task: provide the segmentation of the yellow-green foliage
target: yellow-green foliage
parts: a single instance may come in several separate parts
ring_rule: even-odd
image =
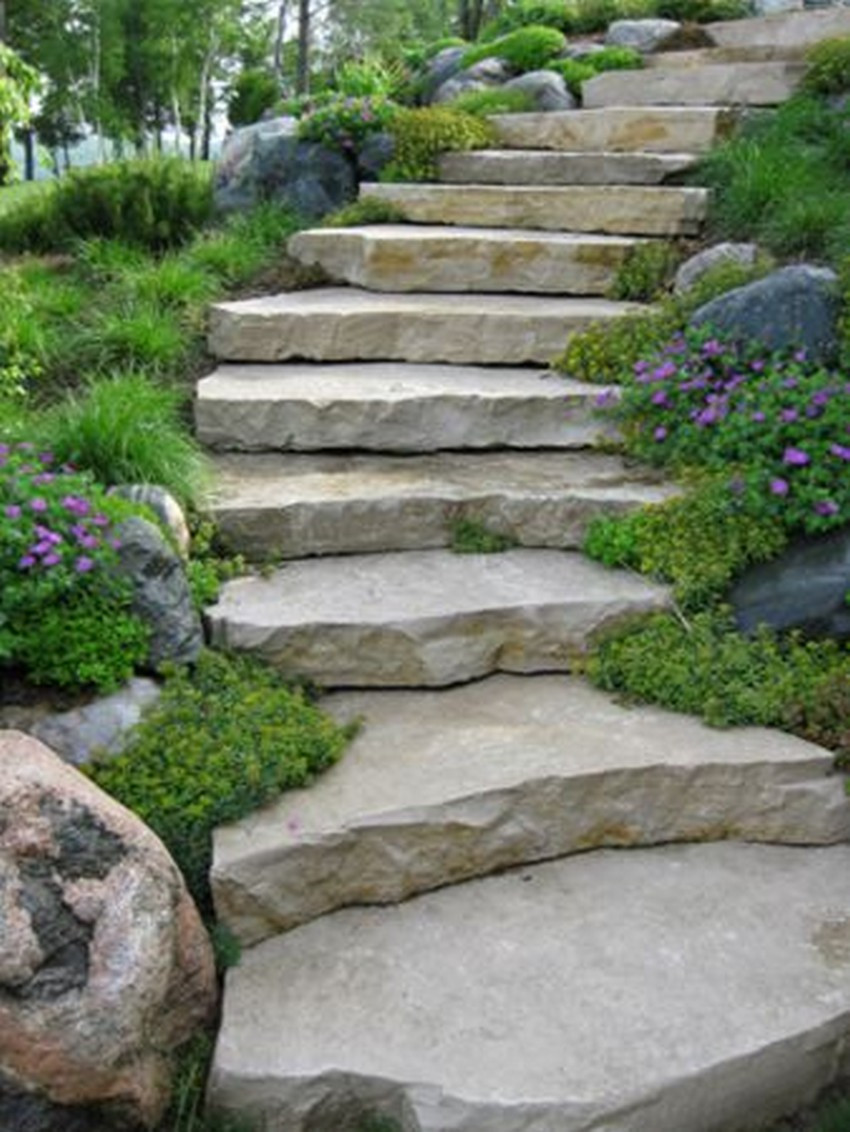
[[[518,29],[493,41],[479,44],[467,51],[462,58],[462,67],[467,68],[486,58],[497,57],[505,60],[511,68],[519,72],[533,71],[543,67],[562,52],[567,44],[563,34],[556,29],[550,27],[533,25]]]
[[[836,37],[817,43],[808,50],[806,55],[807,69],[802,86],[807,90],[820,95],[840,94],[850,90],[850,37]]]
[[[648,241],[634,246],[618,269],[610,291],[610,297],[615,300],[630,301],[652,301],[665,291],[670,283],[681,258],[680,252],[673,244],[663,241]]]
[[[492,126],[481,118],[444,107],[429,107],[414,109],[401,109],[394,117],[389,127],[395,142],[394,160],[382,171],[381,179],[385,181],[427,181],[436,179],[438,175],[437,162],[440,154],[447,151],[485,148],[495,142],[495,134]]]
[[[530,112],[535,110],[536,104],[534,97],[526,91],[517,89],[493,88],[492,89],[470,90],[463,93],[451,101],[451,109],[479,116]]]

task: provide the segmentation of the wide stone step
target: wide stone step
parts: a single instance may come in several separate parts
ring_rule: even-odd
[[[692,167],[698,159],[696,154],[590,152],[520,151],[508,149],[447,153],[440,160],[440,180],[448,183],[519,185],[608,185],[627,184],[656,185]]]
[[[496,672],[569,671],[586,651],[597,633],[631,616],[665,608],[670,601],[666,589],[627,572],[609,570],[570,552],[520,549],[492,555],[458,555],[442,550],[315,559],[288,564],[268,577],[250,577],[227,583],[217,604],[206,612],[214,646],[254,652],[289,674],[304,676],[327,686],[444,686]]]
[[[805,70],[805,64],[794,62],[720,64],[685,68],[655,68],[643,71],[612,71],[603,73],[582,84],[582,99],[587,108],[624,105],[638,98],[646,105],[742,105],[771,106],[784,102],[794,93]]]
[[[697,234],[707,214],[709,191],[703,188],[626,185],[592,186],[527,186],[416,184],[376,184],[361,185],[361,196],[384,201],[399,209],[407,220],[416,223],[490,227],[527,228],[568,232],[595,232],[613,235],[673,236]]]
[[[496,129],[501,146],[515,149],[608,152],[704,153],[721,137],[729,133],[734,123],[734,116],[728,109],[711,107],[657,107],[640,105],[565,112],[529,113],[496,116],[490,119]]]
[[[451,452],[420,456],[353,455],[291,456],[220,456],[215,462],[217,492],[209,510],[228,546],[256,561],[324,555],[409,550],[448,546],[459,520],[477,521],[527,547],[580,548],[590,521],[597,516],[621,514],[636,507],[670,498],[675,490],[658,482],[658,476],[626,468],[619,457],[584,453],[502,452],[476,454]]]
[[[408,362],[444,362],[477,365],[520,365],[526,363],[547,363],[563,349],[569,335],[595,322],[624,315],[640,306],[597,299],[564,299],[549,297],[472,295],[377,294],[350,288],[324,288],[212,305],[210,312],[209,347],[217,358],[234,361],[277,361],[299,359],[320,361],[397,360]]]
[[[287,365],[224,365],[199,383],[195,407],[196,433],[203,444],[217,449],[305,451],[351,449],[407,453],[457,448],[586,447],[616,435],[611,423],[594,412],[600,396],[615,396],[615,390],[560,377],[552,371],[521,369],[388,363],[320,365],[295,363]]]
[[[523,864],[596,848],[728,839],[805,844],[831,844],[850,837],[850,803],[830,752],[781,733],[756,728],[718,731],[689,718],[652,708],[624,708],[576,678],[499,676],[449,691],[340,693],[326,698],[322,705],[343,722],[362,718],[364,727],[341,763],[306,790],[288,793],[272,806],[216,832],[212,884],[218,918],[247,946],[346,905],[398,902],[418,892]]]
[[[800,61],[804,57],[806,48],[800,44],[780,46],[771,43],[762,45],[746,46],[715,47],[657,52],[644,57],[644,67],[651,69],[688,68],[698,65]]]
[[[339,911],[253,948],[228,972],[223,1017],[209,1088],[213,1107],[279,1132],[344,1132],[379,1114],[408,1132],[746,1132],[798,1108],[847,1070],[850,1023],[850,846],[804,849],[728,843],[589,853],[443,889],[396,907]]]
[[[724,48],[768,48],[777,51],[789,51],[795,54],[825,39],[850,36],[850,9],[841,4],[821,10],[797,11],[773,14],[764,17],[711,23],[703,26],[715,45]]]
[[[465,292],[500,292],[534,294],[604,295],[610,289],[617,272],[637,242],[626,237],[502,229],[383,225],[348,229],[317,229],[300,232],[289,241],[289,253],[303,264],[320,267],[333,279],[376,291]]]

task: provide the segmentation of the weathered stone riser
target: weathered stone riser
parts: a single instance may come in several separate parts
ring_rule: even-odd
[[[592,111],[504,115],[492,118],[501,146],[521,150],[538,149],[567,151],[641,153],[701,153],[707,151],[719,137],[729,132],[736,116],[726,109],[699,107],[694,108],[638,107],[627,105]]]

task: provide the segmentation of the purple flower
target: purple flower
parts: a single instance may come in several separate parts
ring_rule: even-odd
[[[722,354],[723,348],[719,341],[715,339],[711,339],[703,344],[701,352],[705,357],[716,357]]]
[[[612,404],[616,402],[616,396],[612,390],[607,389],[596,395],[595,402],[596,407],[601,409],[609,407]]]
[[[78,573],[86,573],[94,569],[95,563],[91,558],[85,556],[81,556],[76,559],[74,566],[74,570]]]
[[[88,514],[90,510],[90,506],[87,500],[81,497],[69,495],[63,498],[62,502],[62,506],[73,514],[80,516],[84,516]]]
[[[830,453],[836,456],[843,461],[850,461],[850,447],[835,443],[830,446]]]
[[[33,477],[33,483],[39,485],[51,484],[55,478],[54,474],[47,472],[43,472]]]
[[[838,505],[833,500],[823,500],[815,503],[813,510],[819,515],[827,517],[833,516],[838,513],[839,509]]]
[[[764,422],[766,418],[765,414],[762,410],[758,410],[753,412],[751,416],[752,421],[759,423]]]
[[[10,504],[5,507],[5,514],[8,519],[16,519],[20,517],[22,512],[21,507],[16,504]]]
[[[805,362],[807,357],[806,349],[802,348],[793,355],[794,360],[799,363]]]
[[[651,402],[653,405],[667,407],[669,404],[668,396],[665,390],[659,390],[652,394]]]
[[[792,390],[798,388],[798,383],[797,379],[793,378],[787,378],[782,381],[781,385],[783,389]]]
[[[108,526],[110,521],[108,517],[102,513],[98,513],[91,517],[90,522],[97,527],[103,527]]]
[[[79,545],[85,549],[91,550],[96,549],[99,544],[99,540],[93,535],[86,534],[78,538]]]
[[[809,464],[811,459],[809,455],[804,450],[792,447],[787,447],[783,455],[783,463],[792,466],[804,466]]]
[[[55,458],[53,452],[41,452],[38,458],[41,463],[46,466],[52,464]]]
[[[47,509],[47,503],[42,497],[35,497],[30,502],[30,507],[34,512],[41,513],[45,512]]]
[[[811,399],[813,405],[821,406],[825,406],[833,394],[831,389],[825,389],[816,392]]]
[[[36,559],[30,555],[25,555],[18,561],[18,569],[25,570],[33,567],[36,563]]]
[[[57,553],[52,552],[42,557],[42,565],[46,567],[51,567],[61,563],[61,558]]]
[[[785,423],[790,423],[795,421],[798,419],[799,415],[798,411],[794,408],[782,409],[780,415],[780,419]]]
[[[672,377],[676,374],[676,365],[672,362],[668,361],[655,369],[652,373],[653,380],[660,381],[666,380]]]
[[[789,490],[789,485],[787,481],[781,478],[775,478],[770,481],[770,492],[775,495],[780,496],[784,496],[788,494]]]
[[[763,371],[765,367],[765,362],[762,360],[754,360],[750,365],[751,370],[756,373],[759,373]]]
[[[667,428],[663,426],[658,426],[653,433],[653,437],[656,442],[660,442],[667,438],[668,432]]]

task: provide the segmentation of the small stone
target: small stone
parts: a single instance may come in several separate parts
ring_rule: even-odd
[[[505,84],[505,90],[512,90],[527,94],[534,99],[534,111],[541,112],[565,111],[575,109],[579,103],[568,89],[562,76],[553,71],[541,70],[527,73],[511,80]]]
[[[617,20],[609,26],[605,39],[605,45],[610,46],[628,47],[646,54],[657,51],[674,35],[680,30],[681,24],[677,21],[661,19],[641,19],[636,20]]]
[[[757,245],[750,243],[737,243],[725,242],[713,246],[691,257],[681,264],[675,276],[674,287],[675,293],[684,294],[691,290],[705,274],[719,264],[732,263],[747,266],[755,264],[758,254]]]

